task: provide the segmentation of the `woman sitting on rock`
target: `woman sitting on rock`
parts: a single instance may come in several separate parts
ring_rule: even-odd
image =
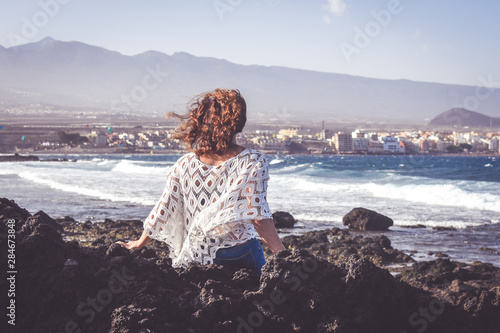
[[[173,113],[168,114],[180,119],[181,123],[174,137],[183,141],[191,152],[184,155],[169,169],[163,194],[145,221],[143,233],[139,240],[118,243],[128,249],[142,249],[153,239],[161,240],[169,245],[170,255],[174,267],[186,266],[191,262],[206,264],[212,263],[230,266],[236,269],[244,267],[249,268],[260,274],[261,268],[266,262],[259,242],[255,237],[255,230],[274,254],[285,249],[276,231],[267,200],[268,163],[261,152],[239,146],[235,143],[235,135],[243,130],[246,120],[246,102],[237,90],[216,89],[215,91],[200,96],[190,105],[188,113],[183,116]]]

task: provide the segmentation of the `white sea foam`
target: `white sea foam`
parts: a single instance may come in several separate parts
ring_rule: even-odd
[[[10,175],[17,174],[18,172],[12,169],[3,168],[1,169],[0,170],[0,175]]]
[[[308,221],[327,222],[332,224],[332,227],[337,226],[338,228],[338,224],[341,223],[342,219],[343,216],[337,215],[328,214],[328,212],[302,213],[303,212],[299,213],[293,214],[293,216],[296,220],[303,221]]]
[[[66,192],[78,194],[87,197],[91,197],[103,200],[118,202],[126,202],[144,205],[154,205],[156,201],[151,198],[144,198],[140,196],[133,196],[118,194],[110,187],[108,191],[92,186],[92,188],[88,187],[84,184],[70,183],[66,183],[38,175],[32,172],[22,172],[18,174],[22,178],[38,184],[44,185],[54,189]],[[91,183],[90,185],[96,185]]]
[[[271,174],[271,178],[273,174],[282,174],[297,173],[301,172],[310,168],[310,165],[308,164],[299,164],[297,165],[293,165],[287,166],[277,169],[272,169]]]
[[[468,192],[452,184],[410,184],[406,185],[398,184],[380,184],[370,183],[361,186],[374,196],[380,198],[388,198],[398,200],[403,200],[414,203],[420,203],[435,206],[449,206],[472,209],[487,210],[500,212],[500,196],[495,194],[487,193]]]
[[[111,172],[117,172],[129,174],[166,174],[166,167],[145,166],[126,160],[121,160],[117,165],[112,168]]]
[[[284,162],[284,160],[278,159],[274,159],[269,162],[270,165],[277,164]]]
[[[276,185],[284,188],[288,188],[288,193],[303,193],[308,192],[312,194],[314,193],[319,194],[324,193],[329,194],[333,194],[340,191],[350,192],[355,191],[356,187],[351,184],[340,182],[338,182],[334,179],[322,179],[327,182],[316,181],[303,177],[299,178],[293,177],[281,177],[280,179],[276,179]]]
[[[434,220],[420,221],[404,220],[398,219],[394,219],[394,226],[414,226],[418,224],[424,225],[427,227],[446,227],[450,228],[463,229],[472,226],[476,226],[479,224],[469,222],[456,220],[440,221]]]

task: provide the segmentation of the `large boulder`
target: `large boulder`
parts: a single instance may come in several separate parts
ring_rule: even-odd
[[[386,230],[393,225],[393,220],[386,216],[378,213],[372,210],[367,209],[363,208],[355,208],[343,217],[343,225],[347,225],[351,229],[357,230],[372,231]]]
[[[295,218],[290,214],[291,213],[280,211],[278,211],[272,214],[276,229],[277,228],[292,228],[296,222]]]

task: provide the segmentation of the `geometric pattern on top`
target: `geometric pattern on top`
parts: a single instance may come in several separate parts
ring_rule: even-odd
[[[187,153],[177,160],[167,173],[165,189],[161,197],[144,222],[144,229],[149,237],[165,242],[169,247],[173,267],[187,266],[191,262],[198,262],[204,264],[212,263],[218,248],[233,246],[255,237],[255,230],[251,220],[256,220],[272,218],[267,199],[267,183],[269,179],[268,164],[263,153],[248,148],[217,166],[207,165],[200,161],[194,153]]]

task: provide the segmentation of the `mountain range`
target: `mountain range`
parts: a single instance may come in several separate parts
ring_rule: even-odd
[[[0,101],[20,103],[46,103],[64,106],[97,108],[132,113],[162,113],[185,110],[185,104],[195,95],[219,87],[240,89],[247,102],[249,119],[275,121],[286,123],[304,120],[375,121],[391,123],[405,121],[424,123],[445,110],[456,107],[474,106],[474,110],[493,117],[500,115],[500,89],[487,89],[478,80],[478,87],[402,80],[377,79],[272,66],[240,65],[221,59],[198,57],[182,52],[169,55],[155,51],[149,51],[133,56],[124,55],[117,52],[79,42],[64,42],[46,38],[38,42],[7,48],[0,46]]]

